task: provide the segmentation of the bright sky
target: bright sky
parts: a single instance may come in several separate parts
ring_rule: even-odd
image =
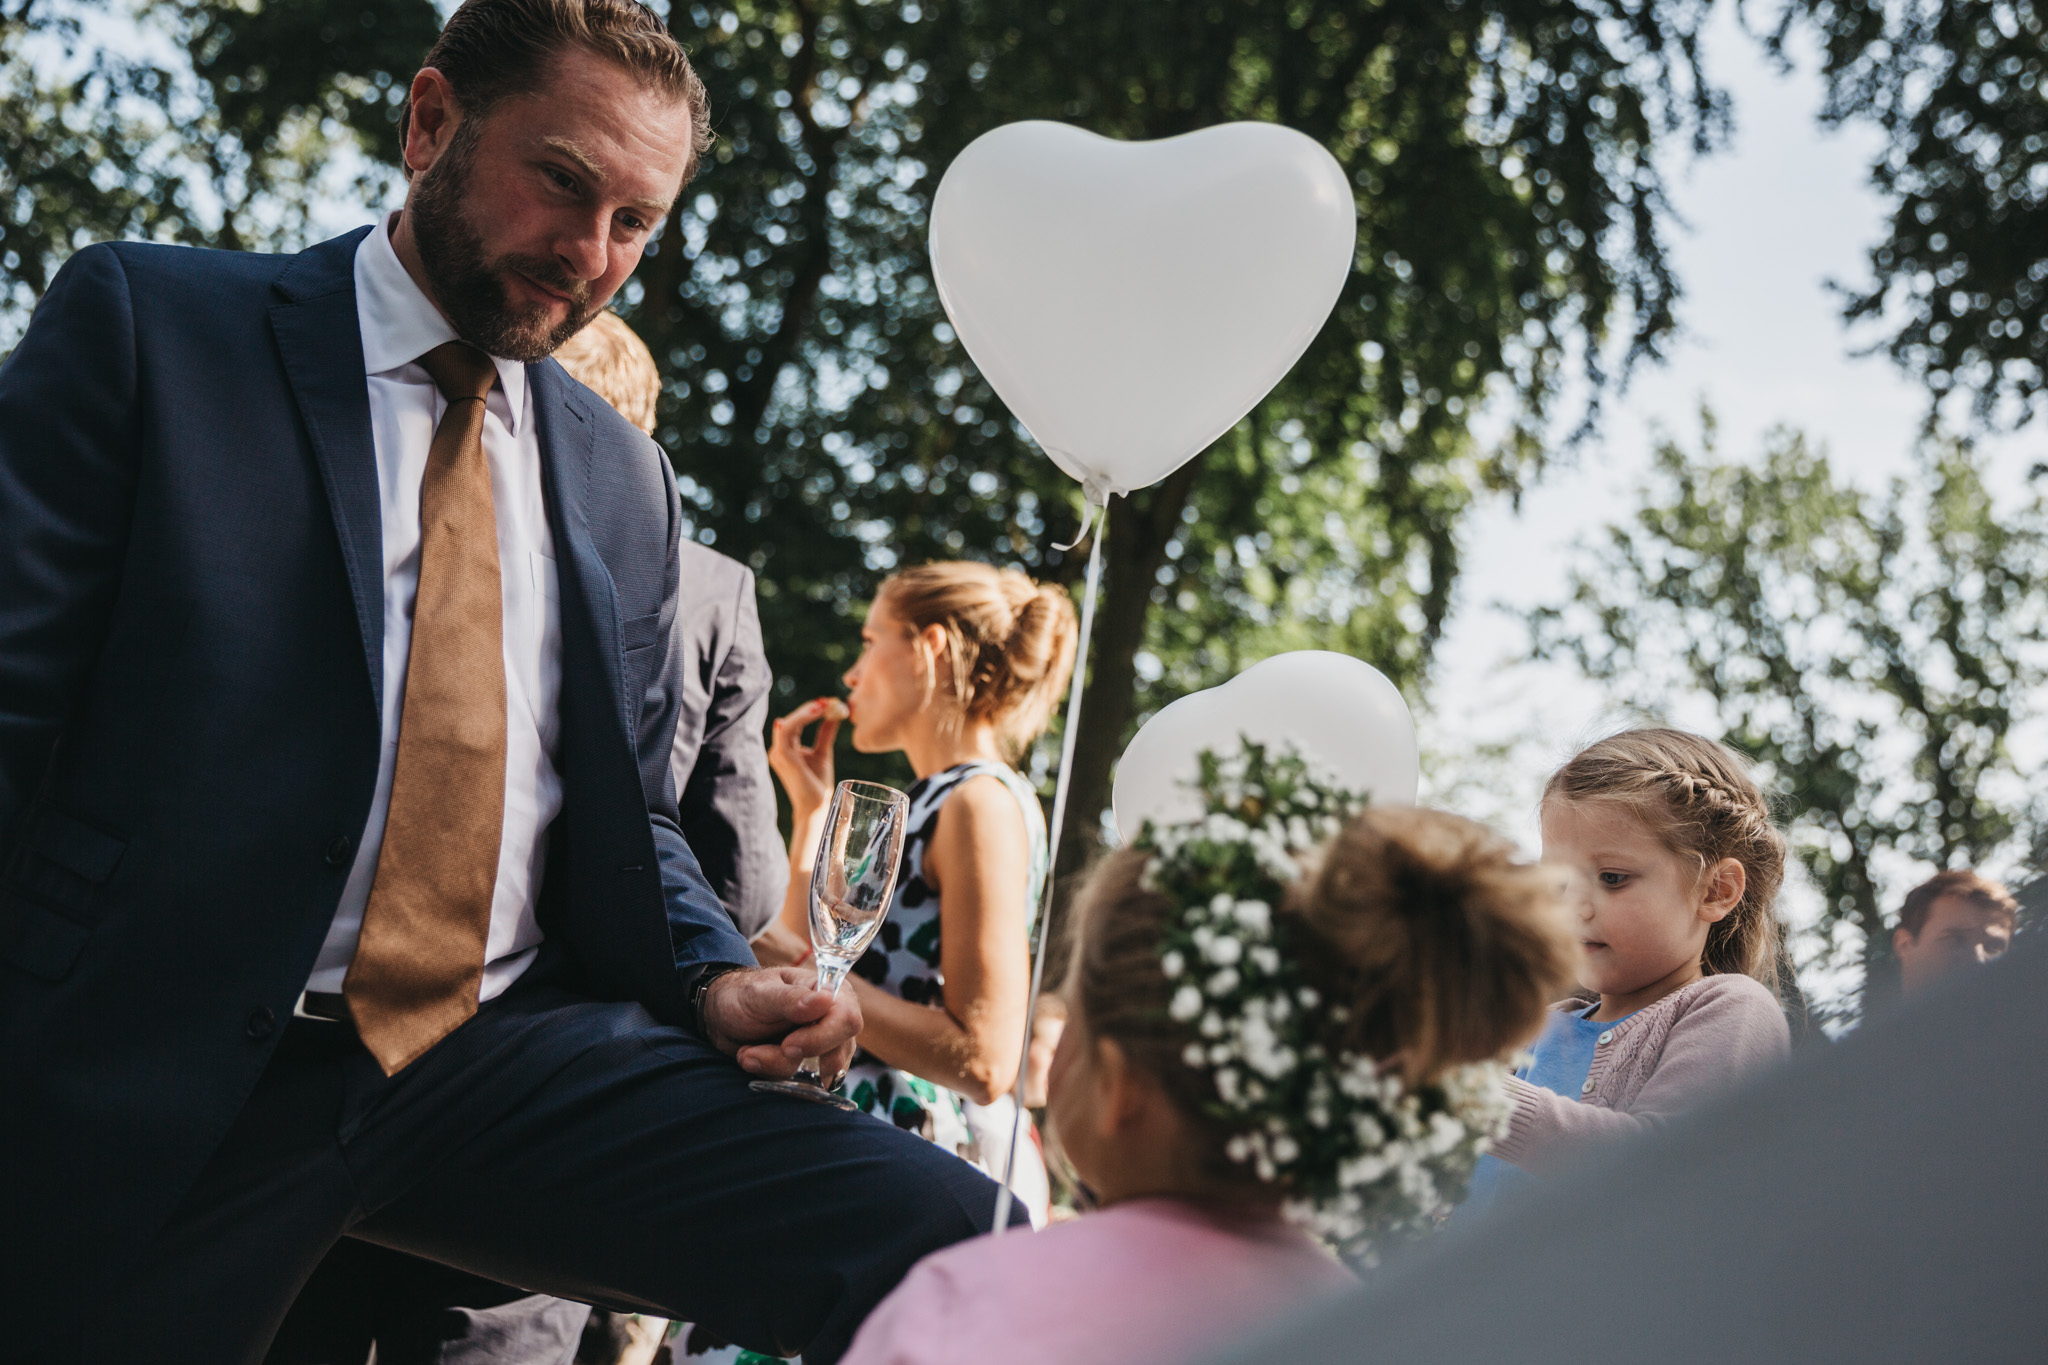
[[[1733,95],[1737,128],[1730,148],[1701,162],[1675,159],[1666,167],[1676,208],[1691,229],[1673,229],[1669,239],[1685,294],[1679,313],[1685,333],[1665,364],[1639,372],[1626,396],[1611,402],[1601,438],[1524,500],[1519,514],[1504,502],[1485,508],[1466,528],[1467,565],[1424,725],[1424,746],[1442,757],[1425,790],[1534,846],[1533,801],[1547,772],[1574,747],[1622,721],[1597,691],[1563,667],[1503,666],[1525,647],[1517,619],[1494,604],[1520,607],[1563,598],[1571,544],[1625,514],[1660,429],[1696,451],[1702,399],[1717,410],[1723,456],[1750,457],[1774,424],[1794,425],[1826,445],[1836,465],[1875,487],[1906,465],[1924,410],[1924,394],[1885,358],[1852,354],[1870,338],[1847,334],[1828,280],[1860,285],[1886,209],[1865,178],[1878,139],[1870,129],[1825,132],[1813,118],[1822,94],[1811,63],[1789,76],[1779,73],[1721,6],[1709,48],[1712,73]],[[2015,487],[2032,461],[2048,458],[2048,433],[2038,425],[2021,436],[1987,441],[1997,485]],[[1474,745],[1520,740],[1506,760],[1473,758]],[[1681,711],[1672,720],[1705,725]]]

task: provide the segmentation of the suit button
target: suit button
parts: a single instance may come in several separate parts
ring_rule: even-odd
[[[338,868],[348,864],[353,847],[353,840],[348,835],[336,835],[326,846],[324,858],[329,866]]]
[[[250,1040],[261,1041],[271,1036],[275,1028],[275,1016],[270,1008],[258,1007],[249,1014],[245,1023],[245,1031]]]

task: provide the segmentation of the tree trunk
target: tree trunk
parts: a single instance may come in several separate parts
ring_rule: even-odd
[[[1883,1013],[1896,1003],[1900,990],[1897,962],[1892,951],[1891,936],[1885,925],[1867,855],[1859,851],[1850,858],[1854,875],[1855,919],[1865,935],[1862,955],[1864,978],[1858,1000],[1858,1023],[1863,1023]]]
[[[1779,978],[1779,998],[1790,1029],[1792,1045],[1795,1051],[1828,1041],[1820,1020],[1815,1016],[1809,998],[1800,982],[1789,938],[1781,932],[1778,941],[1776,961]]]
[[[1053,868],[1058,887],[1047,939],[1049,981],[1057,979],[1057,966],[1064,961],[1063,913],[1076,878],[1100,848],[1101,814],[1109,802],[1112,773],[1135,708],[1135,656],[1143,645],[1153,591],[1165,551],[1193,488],[1197,462],[1189,461],[1160,484],[1127,498],[1112,498],[1106,517],[1103,584],[1094,627],[1072,770],[1065,825]]]

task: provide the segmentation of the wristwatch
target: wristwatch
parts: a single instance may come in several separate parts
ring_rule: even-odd
[[[703,1016],[703,1003],[709,988],[714,981],[727,974],[747,969],[743,964],[725,963],[712,963],[702,968],[690,989],[688,999],[690,1018],[696,1032],[707,1042],[711,1041]]]

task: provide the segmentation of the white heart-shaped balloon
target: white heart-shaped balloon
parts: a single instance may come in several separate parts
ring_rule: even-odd
[[[1112,797],[1114,820],[1122,837],[1134,837],[1146,819],[1165,824],[1196,818],[1203,808],[1194,790],[1200,751],[1235,752],[1243,738],[1273,748],[1293,748],[1320,773],[1383,804],[1413,804],[1419,784],[1419,754],[1413,719],[1397,687],[1376,668],[1351,656],[1325,651],[1296,651],[1267,658],[1223,685],[1185,696],[1159,711],[1135,736],[1118,763]]]
[[[1233,123],[1154,142],[1124,143],[1055,122],[1029,121],[999,127],[972,142],[947,169],[935,197],[929,232],[935,282],[951,322],[982,374],[1052,459],[1100,500],[1157,482],[1228,430],[1289,371],[1325,322],[1354,260],[1357,210],[1344,171],[1320,143],[1274,124]]]

